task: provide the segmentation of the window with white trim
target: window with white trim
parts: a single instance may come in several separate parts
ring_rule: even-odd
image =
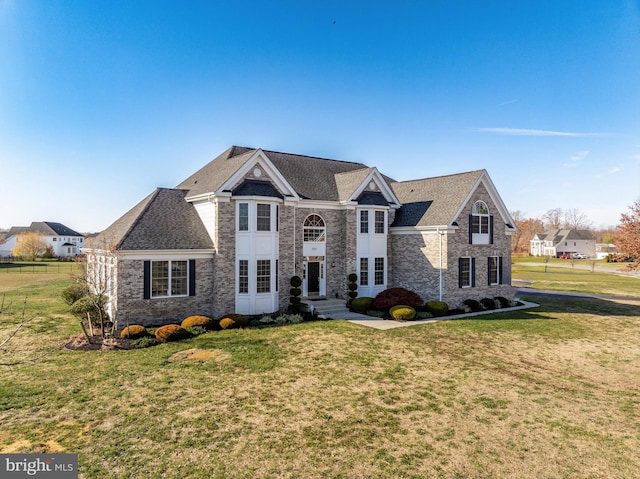
[[[247,294],[249,291],[249,272],[248,270],[249,264],[248,260],[240,259],[238,265],[238,293],[243,294]]]
[[[268,260],[257,260],[256,277],[256,293],[269,293],[271,289],[271,261],[267,259]]]
[[[326,228],[324,220],[320,216],[316,214],[312,214],[307,217],[304,222],[303,227],[303,242],[324,242],[326,235]]]
[[[362,211],[360,211],[360,233],[363,234],[367,234],[369,230],[369,212],[366,210]]]
[[[271,205],[259,203],[257,206],[257,220],[256,227],[257,231],[271,231]]]
[[[384,234],[385,232],[385,212],[383,211],[375,211],[374,214],[374,232],[377,234]]]
[[[167,261],[151,261],[151,297],[187,296],[189,280],[188,271],[188,261],[184,260],[178,261],[171,260]]]
[[[472,213],[473,217],[472,226],[472,232],[475,234],[489,234],[489,211],[487,205],[482,201],[478,201],[474,203]]]
[[[500,284],[499,257],[495,256],[490,256],[492,257],[488,257],[488,281],[489,285],[495,285]]]
[[[468,288],[473,286],[472,258],[468,257],[460,257],[459,260],[459,286],[462,288]]]
[[[238,227],[238,231],[248,231],[249,227],[249,207],[248,203],[239,203],[238,222],[239,220]]]
[[[385,260],[382,256],[374,259],[374,285],[384,285],[385,267]]]
[[[359,284],[362,286],[368,286],[369,282],[368,279],[369,269],[369,265],[368,267],[369,262],[368,258],[364,257],[360,259],[360,271]]]

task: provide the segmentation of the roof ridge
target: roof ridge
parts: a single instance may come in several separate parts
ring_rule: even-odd
[[[333,162],[353,164],[358,165],[362,165],[367,168],[371,168],[364,164],[365,163],[351,161],[334,159],[308,155],[294,153],[280,152],[272,150],[263,150],[262,151],[268,154],[269,153],[299,157],[304,158],[314,159]]]
[[[487,171],[484,169],[479,169],[477,170],[473,170],[450,174],[431,177],[426,177],[418,179],[405,180],[399,181],[393,181],[396,183],[401,183],[406,184],[408,183],[419,182],[427,180],[432,180],[462,175],[474,173],[482,173]]]
[[[149,199],[148,200],[141,211],[131,223],[120,239],[116,245],[116,248],[119,248],[120,246],[138,223],[142,220],[141,219],[149,209],[154,200],[158,196],[160,189],[171,189],[167,188],[157,187],[152,193],[144,199]]]

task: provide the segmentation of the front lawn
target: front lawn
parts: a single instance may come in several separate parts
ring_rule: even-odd
[[[188,340],[141,350],[98,352],[72,352],[57,348],[38,361],[0,369],[0,452],[72,452],[80,454],[80,478],[375,478],[385,477],[432,478],[560,478],[635,477],[640,467],[640,392],[640,321],[638,307],[600,300],[560,301],[535,299],[542,306],[529,310],[496,313],[471,320],[448,321],[381,332],[342,321],[316,322],[274,328],[215,331]],[[1,314],[0,342],[20,318],[23,301],[27,297],[26,316],[35,318],[0,354],[0,363],[45,352],[81,331],[58,295],[68,281],[64,276],[40,278],[14,286],[10,275],[0,277],[0,292],[5,291],[5,305]]]

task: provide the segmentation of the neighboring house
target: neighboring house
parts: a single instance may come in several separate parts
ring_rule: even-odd
[[[9,257],[16,244],[21,233],[39,233],[43,239],[52,249],[54,256],[59,257],[71,257],[81,255],[80,249],[85,245],[85,237],[81,234],[66,226],[60,223],[52,222],[32,222],[30,226],[20,227],[12,227],[7,234],[6,242],[0,246],[0,257]]]
[[[589,230],[569,229],[557,229],[534,235],[530,243],[531,247],[530,252],[532,256],[544,256],[559,257],[565,254],[570,255],[577,253],[583,254],[588,258],[592,258],[596,257],[596,240],[593,234]]]
[[[298,274],[303,280],[303,301],[326,297],[347,299],[348,274],[358,274],[358,296],[373,296],[390,287],[404,287],[420,294],[424,300],[441,299],[456,308],[464,299],[503,296],[512,298],[510,243],[514,223],[485,169],[435,178],[398,182],[363,164],[233,146],[173,189],[158,188],[85,247],[92,281],[110,296],[110,315],[145,325],[179,321],[192,313],[218,317],[226,313],[259,314],[285,310],[289,302],[291,277]]]
[[[618,253],[618,249],[616,245],[611,243],[596,243],[596,259],[604,259],[610,255],[615,255]]]

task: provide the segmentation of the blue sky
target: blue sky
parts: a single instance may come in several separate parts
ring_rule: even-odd
[[[503,1],[447,0],[378,2],[244,1],[225,2],[0,0],[0,227],[27,225],[32,221],[57,221],[82,232],[101,231],[158,186],[173,187],[232,144],[367,163],[399,181],[486,168],[509,208],[536,218],[551,208],[581,209],[596,226],[614,225],[640,194],[640,2],[636,0]]]

